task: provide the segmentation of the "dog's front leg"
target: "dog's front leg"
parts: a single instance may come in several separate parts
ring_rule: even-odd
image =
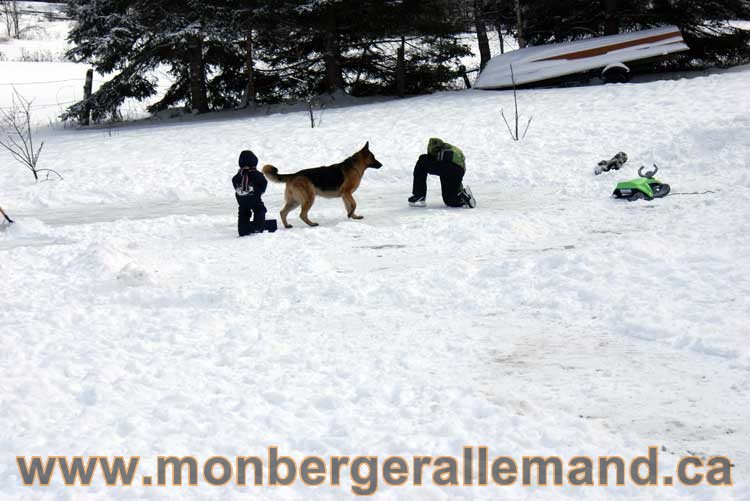
[[[344,193],[343,198],[348,217],[357,220],[363,219],[363,216],[357,215],[355,212],[357,206],[356,202],[351,193]]]

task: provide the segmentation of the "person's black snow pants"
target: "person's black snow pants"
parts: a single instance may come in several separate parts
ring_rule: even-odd
[[[238,212],[238,232],[240,237],[248,235],[252,233],[259,233],[264,231],[265,223],[265,215],[267,211],[265,206],[261,200],[254,196],[236,196],[239,207]]]
[[[416,196],[426,196],[427,186],[427,175],[430,174],[440,176],[442,197],[445,204],[450,207],[461,207],[465,203],[459,199],[458,195],[462,188],[462,180],[465,172],[463,168],[451,162],[440,161],[435,159],[428,155],[424,154],[419,157],[413,173],[413,187],[412,194]]]

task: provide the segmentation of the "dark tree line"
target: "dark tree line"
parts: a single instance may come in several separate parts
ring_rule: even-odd
[[[594,36],[608,35],[669,24],[678,25],[692,51],[682,57],[670,61],[673,68],[696,68],[739,64],[750,60],[750,31],[738,29],[727,22],[750,19],[750,1],[746,0],[474,0],[476,16],[484,26],[489,26],[516,37],[520,46],[562,42]],[[477,29],[481,54],[481,34]]]
[[[499,32],[500,52],[508,35],[515,38],[521,47],[621,32],[669,23],[680,25],[693,51],[679,62],[684,66],[734,64],[748,60],[748,32],[731,28],[725,21],[750,18],[748,0],[268,0],[68,0],[67,13],[76,22],[68,37],[74,47],[67,53],[72,60],[92,63],[98,72],[114,75],[95,94],[67,110],[71,117],[90,110],[95,120],[117,117],[120,106],[126,98],[146,99],[157,95],[156,70],[168,73],[171,84],[149,110],[153,113],[182,103],[197,113],[328,93],[345,92],[357,96],[377,94],[405,95],[429,92],[450,87],[459,75],[459,58],[470,53],[467,33],[473,32],[477,39],[482,66],[491,58],[488,31]]]
[[[470,52],[461,41],[464,26],[454,2],[446,0],[406,0],[392,1],[312,0],[308,1],[208,0],[69,0],[68,13],[77,22],[68,37],[75,47],[68,52],[72,60],[92,63],[100,73],[113,73],[114,77],[84,102],[75,105],[68,111],[72,116],[88,108],[96,120],[115,115],[125,98],[146,99],[157,93],[155,70],[167,71],[172,80],[162,99],[149,108],[152,113],[182,102],[200,114],[209,110],[249,105],[254,102],[275,102],[282,99],[343,91],[356,95],[427,92],[448,87],[458,75],[455,60]]]

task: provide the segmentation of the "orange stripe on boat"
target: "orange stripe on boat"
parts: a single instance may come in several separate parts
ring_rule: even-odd
[[[666,40],[671,38],[680,37],[680,42],[682,41],[682,35],[680,31],[673,32],[642,38],[625,42],[618,43],[596,48],[554,56],[535,61],[564,60],[572,60],[598,56],[612,51],[644,44]],[[674,43],[680,43],[675,41]]]

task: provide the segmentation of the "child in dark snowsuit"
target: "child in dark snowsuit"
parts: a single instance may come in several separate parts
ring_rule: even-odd
[[[463,207],[472,208],[476,207],[476,202],[468,186],[463,186],[462,181],[466,170],[464,154],[460,149],[437,138],[429,138],[427,153],[420,156],[413,172],[413,185],[412,196],[407,200],[412,207],[426,207],[427,174],[436,175],[440,177],[443,202],[450,207]]]
[[[267,181],[264,175],[257,170],[258,158],[250,151],[246,150],[241,152],[239,159],[240,170],[232,179],[236,197],[239,206],[238,213],[238,232],[240,237],[255,233],[264,232],[266,208],[261,198],[267,187]]]

